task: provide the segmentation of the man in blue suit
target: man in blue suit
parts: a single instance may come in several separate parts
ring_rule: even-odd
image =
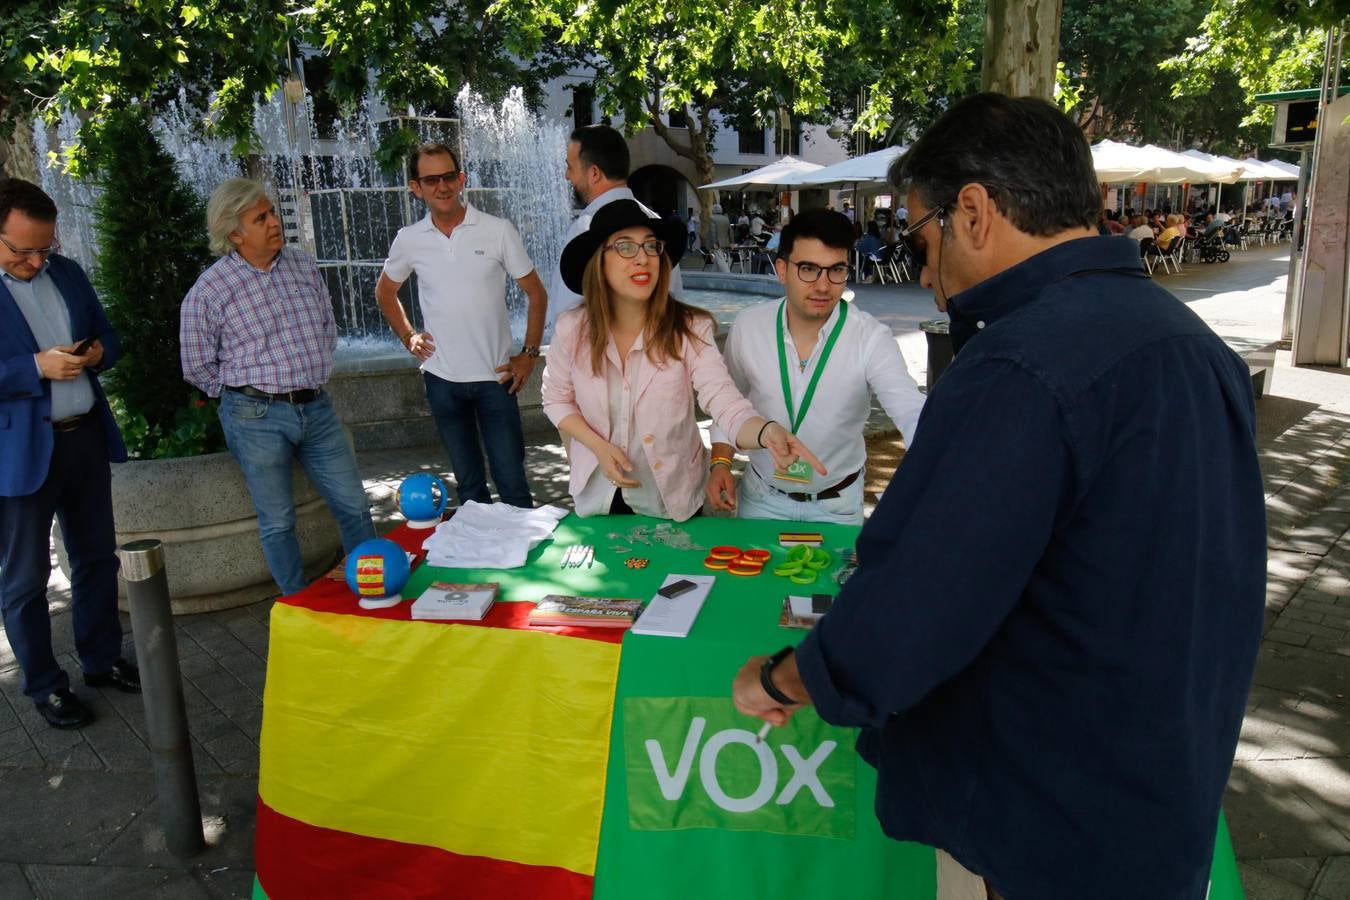
[[[39,187],[19,179],[0,180],[0,607],[9,644],[23,671],[23,690],[51,726],[78,729],[93,719],[92,713],[69,689],[69,679],[53,655],[47,597],[50,563],[49,536],[54,515],[59,519],[71,567],[73,630],[86,684],[140,692],[137,668],[120,657],[122,633],[116,605],[117,578],[110,463],[126,461],[126,450],[96,375],[117,361],[120,345],[84,272],[75,262],[57,254],[55,204]]]

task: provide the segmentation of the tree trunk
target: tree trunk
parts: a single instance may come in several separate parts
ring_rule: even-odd
[[[40,185],[40,177],[32,131],[33,125],[32,121],[27,115],[18,115],[14,121],[14,130],[11,138],[0,147],[0,170],[9,176],[23,179]]]
[[[696,119],[689,105],[684,107],[687,142],[681,141],[663,120],[658,102],[653,96],[647,103],[648,122],[673,152],[691,161],[698,172],[701,185],[714,181],[714,166],[708,141],[711,130],[711,109],[701,106]],[[711,208],[713,201],[713,193],[696,187],[699,199],[701,232],[698,237],[702,246],[711,247]]]
[[[1030,95],[1053,101],[1058,56],[1062,0],[988,0],[982,80],[982,89],[1016,96]]]

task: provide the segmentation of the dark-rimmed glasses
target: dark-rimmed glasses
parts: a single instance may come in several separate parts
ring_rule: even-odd
[[[37,249],[18,249],[0,234],[0,242],[11,252],[21,257],[33,257],[39,259],[44,259],[54,253],[59,252],[60,248],[60,244],[58,240],[47,248]]]
[[[934,207],[912,224],[905,228],[899,235],[899,240],[904,246],[912,258],[916,269],[922,269],[927,265],[926,256],[926,246],[919,246],[912,237],[932,220],[937,219],[940,230],[945,224],[945,212],[953,203],[949,202]]]
[[[416,180],[424,189],[436,189],[441,183],[452,184],[459,179],[460,174],[459,170],[453,170],[449,172],[437,174],[433,174],[417,177]]]
[[[620,240],[608,245],[604,245],[603,249],[612,250],[624,259],[631,259],[636,257],[640,247],[649,257],[657,257],[664,251],[665,242],[659,239],[649,239],[641,242],[630,240]]]
[[[846,284],[850,269],[848,263],[840,263],[826,267],[810,261],[804,261],[800,262],[789,260],[787,262],[796,268],[798,278],[805,283],[814,283],[819,280],[822,273],[828,273],[828,280],[834,284]]]

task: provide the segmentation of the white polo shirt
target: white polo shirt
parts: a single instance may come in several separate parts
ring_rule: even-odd
[[[812,493],[823,491],[864,466],[866,455],[864,433],[873,394],[904,437],[907,446],[913,446],[917,421],[925,399],[909,373],[891,329],[855,305],[851,305],[838,339],[830,355],[797,436],[820,458],[830,474],[821,476],[812,471],[810,484],[775,482],[772,455],[766,450],[748,450],[750,463],[767,483],[780,486],[782,490]],[[805,367],[801,366],[786,325],[782,299],[750,306],[740,312],[732,325],[723,354],[733,380],[758,413],[790,428],[782,387],[776,323],[783,317],[790,381],[795,409],[803,397],[841,310],[838,306],[824,324]],[[713,442],[736,443],[713,424],[710,436]]]
[[[422,370],[451,382],[497,381],[496,368],[506,363],[511,354],[511,334],[506,305],[506,277],[517,280],[529,274],[534,268],[516,228],[506,220],[487,214],[466,203],[465,217],[448,237],[433,224],[430,216],[398,230],[382,272],[391,280],[401,284],[416,272],[424,321],[437,349],[422,365]]]

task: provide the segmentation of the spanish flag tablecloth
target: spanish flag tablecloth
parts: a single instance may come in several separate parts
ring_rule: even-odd
[[[854,730],[829,727],[808,710],[759,745],[753,738],[759,722],[737,714],[729,701],[730,681],[747,656],[794,643],[804,634],[777,625],[784,594],[808,590],[836,592],[832,571],[858,529],[815,525],[836,562],[813,589],[800,588],[770,573],[743,578],[721,572],[689,638],[674,639],[587,628],[529,628],[525,620],[534,602],[547,593],[650,599],[667,574],[702,574],[707,548],[727,544],[775,551],[783,523],[700,518],[677,526],[697,548],[679,549],[652,533],[660,522],[639,517],[568,518],[523,568],[507,571],[416,568],[403,594],[414,598],[433,580],[500,583],[501,598],[482,623],[410,621],[408,602],[386,610],[362,611],[342,580],[327,579],[275,603],[261,734],[255,898],[618,898],[627,899],[846,897],[928,900],[935,894],[932,850],[884,838],[872,811],[876,775],[853,751]],[[1241,900],[1242,893],[1226,831],[1220,822],[1210,900]],[[560,569],[565,549],[578,542],[595,546],[594,565]],[[402,527],[389,536],[415,551],[426,534]],[[646,568],[631,568],[625,560],[648,558]]]

